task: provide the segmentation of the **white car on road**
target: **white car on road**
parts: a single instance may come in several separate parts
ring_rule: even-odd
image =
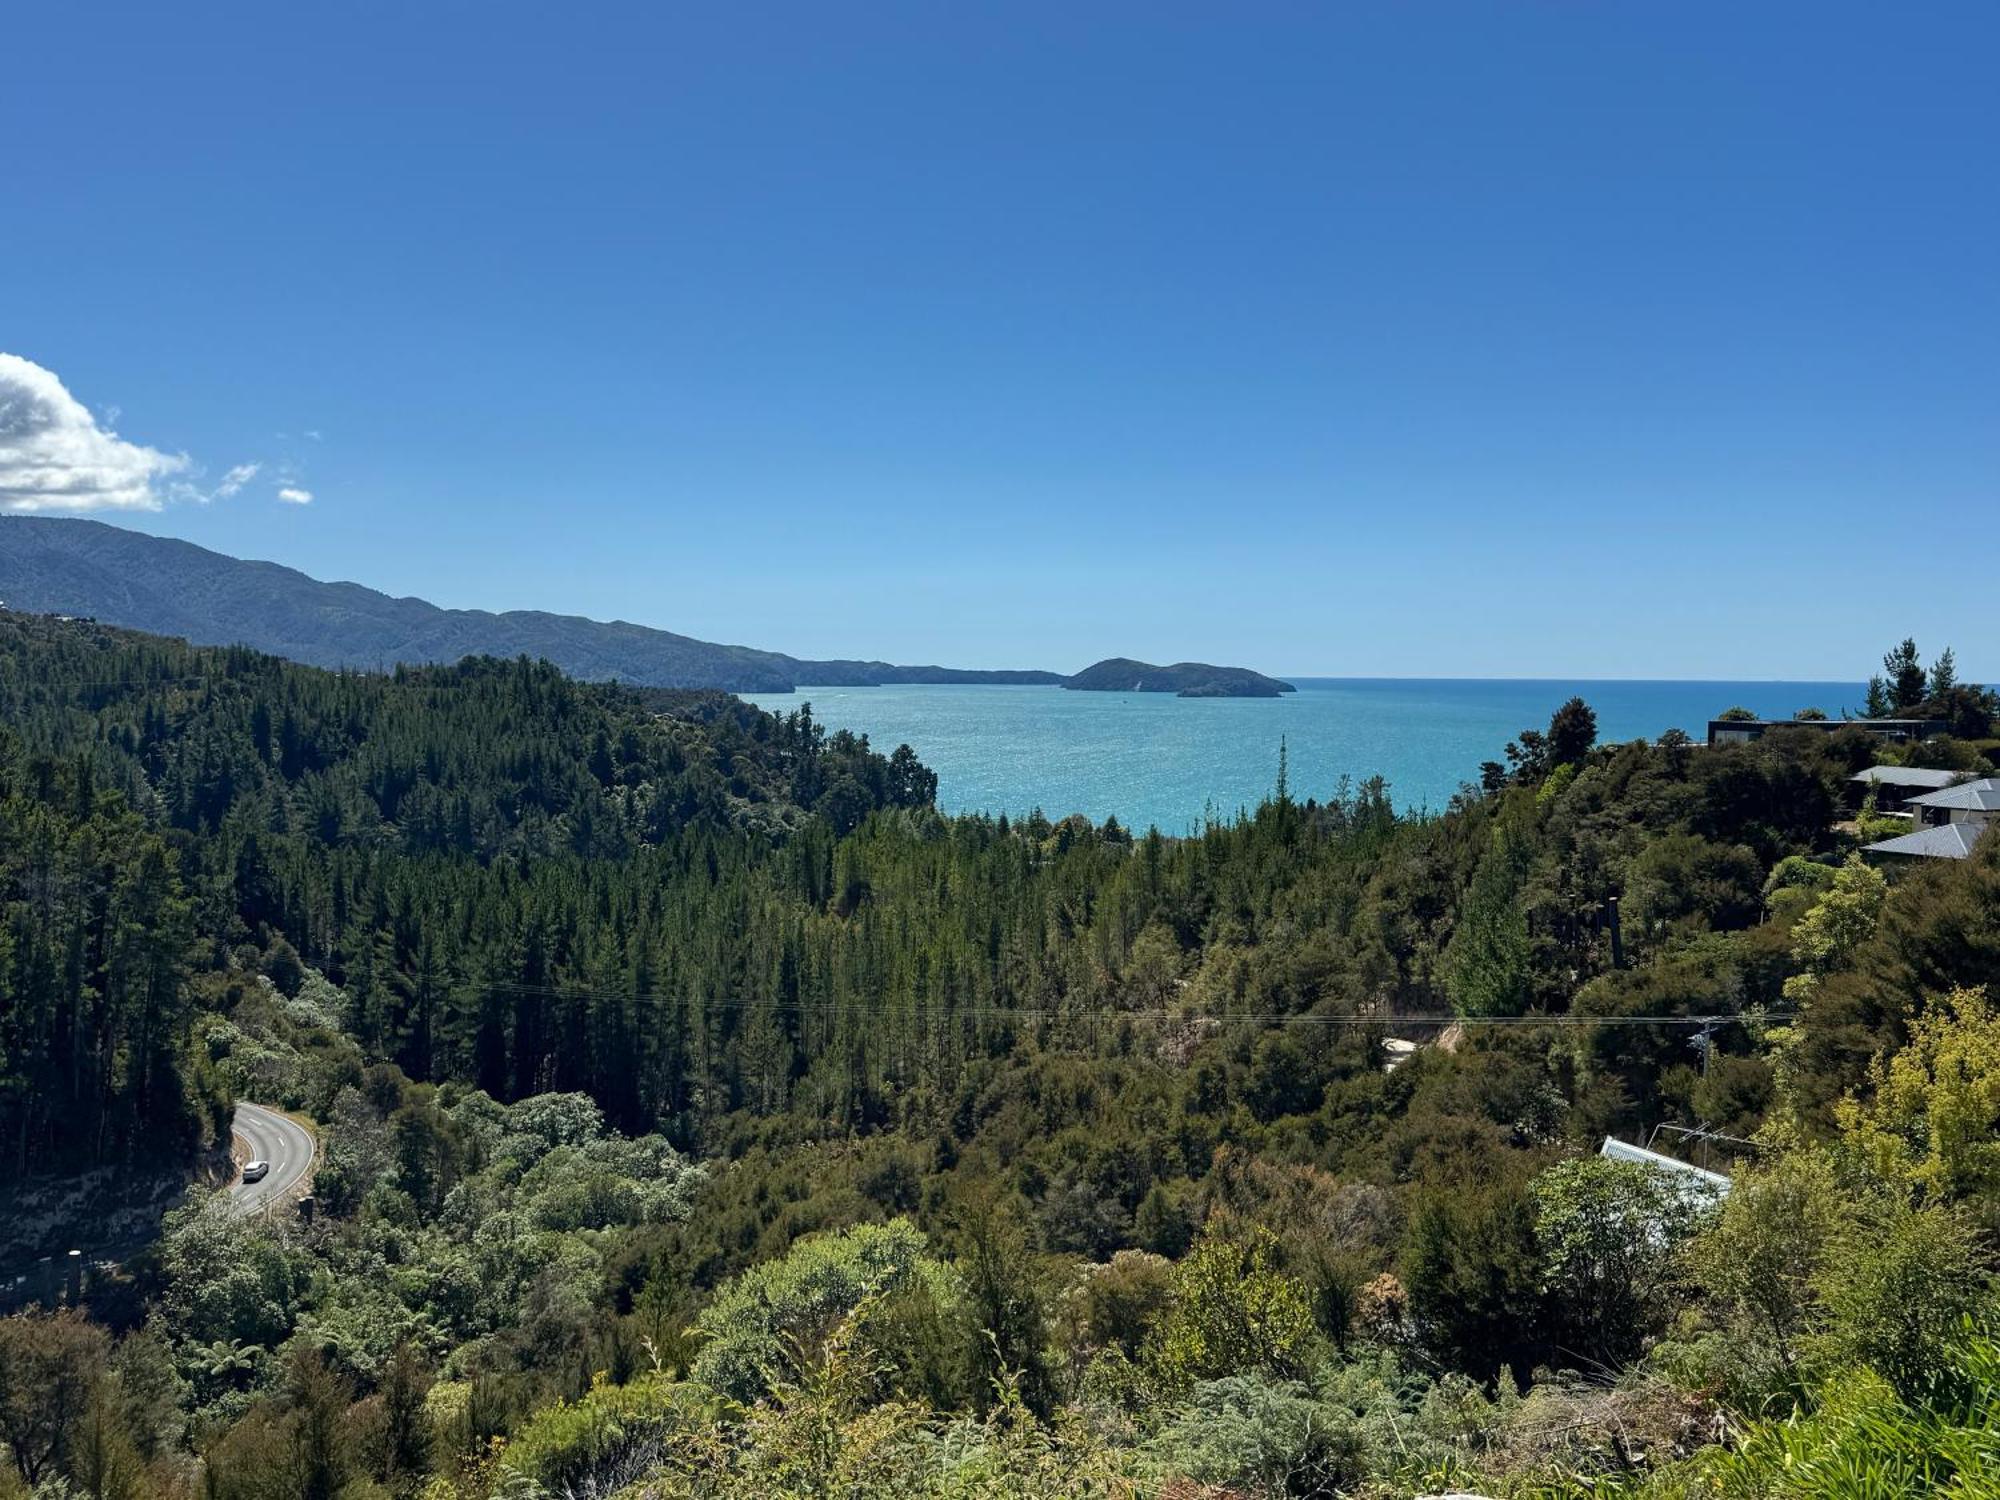
[[[278,1207],[302,1192],[309,1192],[310,1174],[317,1153],[314,1137],[302,1123],[274,1109],[238,1100],[232,1127],[238,1153],[248,1163],[227,1192],[238,1212],[256,1212]]]

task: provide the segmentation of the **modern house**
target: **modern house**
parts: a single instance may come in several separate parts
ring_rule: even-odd
[[[1752,742],[1774,729],[1795,728],[1831,733],[1846,728],[1859,728],[1882,739],[1899,742],[1919,741],[1946,733],[1950,727],[1949,721],[1941,719],[1808,719],[1768,720],[1723,718],[1710,720],[1708,724],[1708,743],[1710,747],[1726,744]]]
[[[1965,774],[1948,770],[1888,765],[1875,765],[1849,778],[1850,803],[1858,808],[1865,800],[1869,791],[1874,791],[1876,811],[1886,814],[1905,813],[1909,799],[1952,787]]]
[[[1967,857],[1993,824],[2000,823],[2000,777],[1989,777],[1905,798],[1915,826],[1912,833],[1865,846],[1870,854],[1959,859]]]

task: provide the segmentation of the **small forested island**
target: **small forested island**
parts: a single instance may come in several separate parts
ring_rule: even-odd
[[[1106,658],[1062,681],[1065,689],[1091,691],[1172,693],[1184,698],[1239,697],[1275,697],[1297,691],[1293,685],[1241,667],[1227,667],[1195,662],[1181,662],[1163,666],[1128,658]]]
[[[1536,1500],[1995,1494],[2000,1255],[2000,835],[1961,858],[1870,864],[1850,777],[1886,763],[1990,774],[1994,696],[1900,652],[1879,694],[1954,735],[1895,744],[1858,725],[1772,725],[1752,740],[1602,743],[1581,699],[1524,733],[1439,813],[1396,811],[1381,780],[1300,801],[1282,776],[1259,808],[1181,839],[1073,818],[944,816],[918,756],[710,693],[586,685],[528,659],[346,674],[65,620],[0,614],[0,1500],[804,1500],[1400,1499],[1452,1490]],[[239,1104],[282,1110],[317,1137],[300,1203],[247,1197],[227,1158]]]

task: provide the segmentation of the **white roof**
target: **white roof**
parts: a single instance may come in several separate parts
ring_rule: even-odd
[[[1607,1136],[1600,1149],[1600,1157],[1639,1163],[1680,1175],[1691,1184],[1717,1197],[1727,1194],[1731,1185],[1728,1176],[1694,1166],[1689,1163]]]
[[[1948,823],[1928,827],[1912,833],[1864,846],[1867,852],[1873,853],[1938,858],[1961,859],[1968,857],[1984,830],[1982,825],[1962,823]]]

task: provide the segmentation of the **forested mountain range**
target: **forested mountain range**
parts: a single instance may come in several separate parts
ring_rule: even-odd
[[[176,539],[156,537],[83,519],[0,517],[0,603],[16,609],[74,615],[211,645],[243,644],[306,664],[364,669],[458,661],[468,655],[545,658],[579,679],[620,681],[650,686],[719,688],[734,691],[788,691],[798,685],[847,686],[893,683],[1057,683],[1061,674],[1043,671],[986,671],[847,660],[811,661],[749,647],[717,644],[634,624],[531,611],[448,610],[415,598],[396,598],[350,582],[322,582],[275,563],[238,560]]]
[[[0,1319],[0,1496],[59,1479],[105,1500],[559,1497],[1369,1495],[1468,1487],[1549,1497],[1840,1494],[1781,1487],[1823,1460],[1890,1493],[1908,1472],[1944,1482],[1986,1460],[2000,1356],[1990,1339],[2000,1126],[2000,847],[1886,874],[1852,858],[1843,779],[1885,751],[1862,731],[1775,730],[1749,745],[1597,744],[1589,707],[1572,702],[1437,815],[1396,814],[1385,787],[1276,789],[1254,813],[1178,840],[1081,819],[942,817],[921,759],[724,697],[583,684],[527,659],[344,674],[76,622],[0,613],[0,1184],[191,1153],[218,1135],[236,1096],[293,1109],[323,1133],[313,1222],[250,1222],[199,1200],[172,1218],[151,1254],[93,1284],[82,1312]],[[1650,1140],[1659,1126],[1699,1132],[1737,1181],[1721,1207],[1592,1153],[1605,1133]],[[1943,742],[1906,752],[1976,768],[1993,746]]]

